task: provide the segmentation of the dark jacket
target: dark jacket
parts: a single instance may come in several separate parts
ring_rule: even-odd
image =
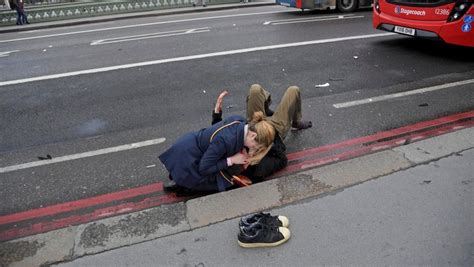
[[[288,163],[288,160],[286,154],[286,147],[278,133],[277,133],[271,149],[269,151],[262,159],[257,165],[250,166],[245,170],[242,169],[242,174],[248,177],[254,182],[259,182],[263,181],[266,177],[270,176],[274,173],[286,167]],[[213,112],[212,117],[212,124],[219,123],[222,119],[222,112],[218,113]],[[234,173],[236,169],[237,168],[233,168]]]
[[[170,174],[170,178],[178,185],[191,189],[196,189],[217,190],[222,191],[231,186],[232,183],[223,178],[219,171],[228,169],[227,162],[227,158],[235,154],[244,148],[244,133],[245,119],[240,116],[232,116],[224,120],[209,127],[196,132],[188,133],[177,140],[169,149],[159,156],[160,161],[163,163]],[[211,137],[218,128],[233,122],[237,122],[227,127],[223,128],[215,134],[211,142]]]
[[[285,152],[286,148],[279,134],[276,134],[272,147],[266,155],[262,159],[258,164],[249,166],[242,174],[250,178],[254,182],[262,182],[265,178],[270,176],[276,172],[286,167],[288,163],[288,160]]]
[[[9,0],[10,9],[13,10],[15,10],[17,7],[16,0],[12,1],[13,0]]]
[[[19,0],[14,0],[16,1],[13,1],[15,5],[15,7],[20,9],[23,10],[24,8],[24,2]]]

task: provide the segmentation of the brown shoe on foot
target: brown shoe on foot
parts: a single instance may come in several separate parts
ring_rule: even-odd
[[[312,127],[312,122],[310,121],[300,121],[296,122],[293,122],[292,124],[292,128],[298,130],[300,130],[310,128]]]

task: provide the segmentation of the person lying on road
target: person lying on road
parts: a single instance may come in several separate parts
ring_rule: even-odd
[[[305,129],[312,127],[312,121],[302,121],[302,115],[300,91],[298,87],[292,86],[287,89],[275,112],[270,109],[271,101],[271,94],[258,84],[255,84],[250,87],[247,98],[247,115],[248,117],[255,112],[263,112],[268,118],[268,122],[273,126],[276,131],[275,139],[271,148],[258,164],[251,165],[240,173],[250,178],[253,183],[264,181],[262,180],[287,166],[288,160],[285,153],[286,147],[283,141],[291,128],[296,130]],[[212,124],[216,123],[222,120],[222,105],[223,99],[229,92],[224,91],[218,96],[212,117]]]

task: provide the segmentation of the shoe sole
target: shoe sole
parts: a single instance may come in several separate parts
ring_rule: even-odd
[[[288,228],[289,226],[289,219],[285,216],[280,215],[279,214],[278,219],[282,224],[283,227]]]
[[[282,244],[288,240],[290,240],[289,239],[291,235],[289,229],[281,227],[280,226],[280,231],[283,235],[285,237],[281,240],[273,243],[244,243],[239,240],[238,241],[239,246],[243,247],[244,248],[250,248],[269,247],[274,247]]]

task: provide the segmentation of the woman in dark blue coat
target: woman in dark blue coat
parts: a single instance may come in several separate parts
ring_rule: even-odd
[[[223,191],[233,185],[233,181],[222,175],[222,171],[228,169],[235,164],[241,164],[245,166],[257,164],[269,150],[273,141],[275,134],[274,128],[265,120],[262,112],[256,112],[251,122],[247,124],[245,118],[238,116],[232,116],[207,128],[187,134],[178,139],[169,149],[159,156],[160,161],[163,163],[170,174],[170,178],[175,182],[177,186],[196,191]]]

